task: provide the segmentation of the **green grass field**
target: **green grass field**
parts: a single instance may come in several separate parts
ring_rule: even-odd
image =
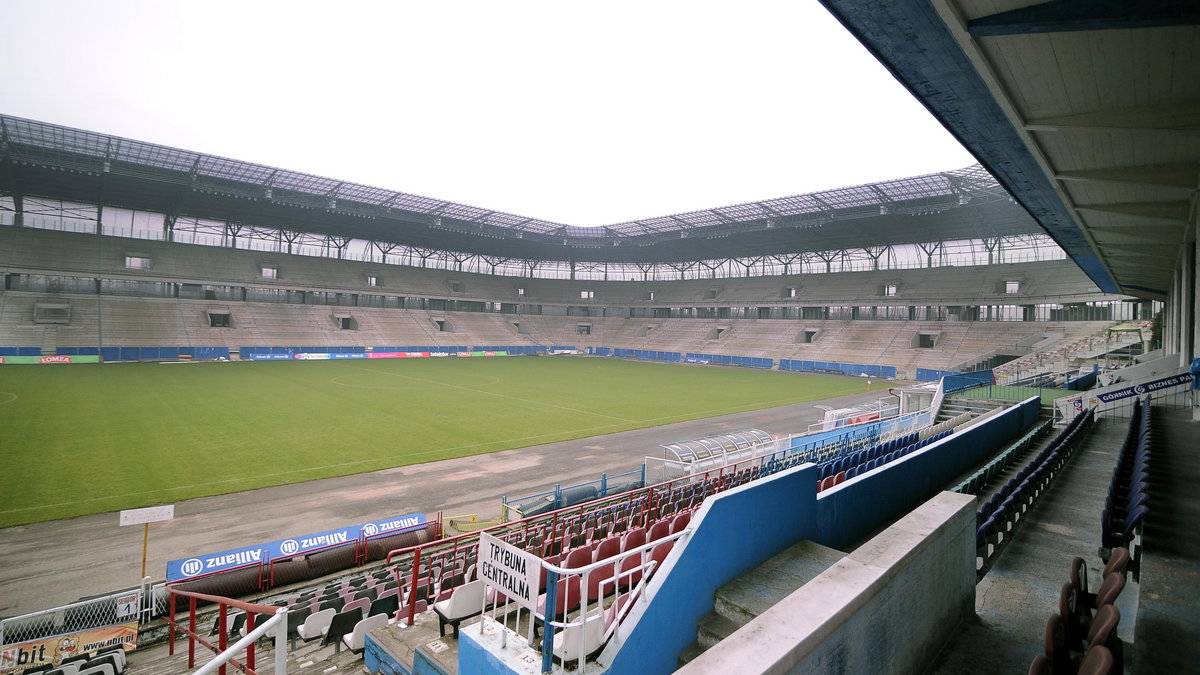
[[[0,527],[128,508],[490,452],[831,397],[865,390],[860,380],[769,372],[576,358],[424,359],[420,360],[89,365],[0,367]]]
[[[984,385],[956,393],[956,397],[985,400],[1020,401],[1035,396],[1041,396],[1041,406],[1052,406],[1058,398],[1074,395],[1080,392],[1059,389],[1000,385]]]

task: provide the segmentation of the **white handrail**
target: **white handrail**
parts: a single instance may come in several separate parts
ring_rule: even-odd
[[[655,569],[657,561],[645,559],[644,555],[659,546],[690,536],[692,529],[690,525],[682,530],[656,539],[608,558],[576,568],[565,568],[543,561],[544,567],[563,576],[574,575],[581,577],[579,590],[581,608],[586,609],[588,603],[604,597],[603,587],[610,584],[615,587],[620,577],[640,574],[639,580],[629,592],[629,599],[624,607],[618,608],[613,624],[607,628],[602,638],[602,643],[612,637],[616,627],[628,614],[635,600],[645,593],[649,576]],[[588,598],[588,577],[593,571],[610,564],[615,566],[613,576],[601,582],[600,598]],[[589,620],[603,620],[603,613],[598,617],[590,617],[588,611],[583,611],[575,622],[547,620],[548,631],[555,627],[564,628],[578,625],[582,630]],[[622,571],[623,561],[636,555],[643,558],[638,568]],[[588,645],[581,639],[577,658],[581,669],[586,669],[584,651]]]
[[[286,675],[287,649],[287,607],[282,607],[277,610],[276,614],[215,657],[214,659],[197,670],[194,675],[210,675],[274,627],[282,624],[283,629],[275,632],[275,663],[274,674],[279,675]]]

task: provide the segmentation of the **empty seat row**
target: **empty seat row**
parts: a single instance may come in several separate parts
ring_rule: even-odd
[[[977,510],[976,554],[977,572],[981,577],[989,569],[999,551],[1011,538],[1013,531],[1044,492],[1077,447],[1094,421],[1094,410],[1089,410],[1075,418],[1042,450],[1024,466],[986,502]]]
[[[1057,611],[1049,616],[1043,636],[1044,651],[1033,660],[1028,671],[1030,675],[1109,675],[1123,672],[1123,644],[1116,632],[1122,616],[1114,604],[1125,586],[1127,568],[1130,558],[1127,549],[1117,548],[1102,572],[1103,581],[1094,593],[1088,590],[1086,563],[1078,556],[1072,560],[1069,578],[1061,587]]]
[[[831,463],[836,467],[848,467],[834,474],[818,480],[817,492],[825,490],[857,476],[877,468],[927,446],[949,435],[953,430],[945,430],[922,440],[916,440],[917,434],[910,434],[902,438],[867,449],[852,453]],[[907,445],[896,442],[911,439],[915,439]]]
[[[1012,462],[1046,434],[1053,424],[1048,420],[1039,424],[1035,428],[1007,447],[985,465],[951,490],[960,493],[977,495],[996,476],[1003,472]]]
[[[126,659],[124,648],[118,647],[98,652],[65,657],[57,667],[51,663],[23,670],[22,673],[44,675],[119,675],[125,671]]]
[[[1147,400],[1136,399],[1131,416],[1128,431],[1118,454],[1117,462],[1113,472],[1101,517],[1101,558],[1107,559],[1110,551],[1118,547],[1128,548],[1132,553],[1131,568],[1136,576],[1139,567],[1141,547],[1138,542],[1143,521],[1149,511],[1149,466],[1151,458],[1151,406]]]
[[[914,432],[890,440],[856,452],[848,452],[825,462],[819,464],[818,480],[822,480],[830,476],[834,476],[841,472],[848,472],[852,467],[890,454],[917,443],[919,439],[919,434]]]

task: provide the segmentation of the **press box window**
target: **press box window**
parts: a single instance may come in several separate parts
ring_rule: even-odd
[[[279,272],[278,268],[272,267],[265,267],[261,267],[261,276],[266,279],[279,279],[278,272]]]
[[[580,295],[581,299],[595,299],[595,291],[591,290],[581,290]]]
[[[1004,294],[1015,294],[1019,293],[1020,287],[1020,281],[1004,281]]]
[[[131,255],[126,255],[124,265],[126,269],[142,270],[151,268],[151,259],[145,256]]]
[[[369,287],[377,287],[381,286],[379,277],[375,276],[367,276],[367,283]]]
[[[886,297],[894,297],[897,293],[897,285],[893,283],[894,284],[884,284],[882,287],[882,295]]]

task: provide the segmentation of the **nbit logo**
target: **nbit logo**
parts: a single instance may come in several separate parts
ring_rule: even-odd
[[[189,577],[194,576],[202,572],[204,568],[204,562],[196,558],[192,558],[185,561],[181,566],[181,570],[182,574]]]

